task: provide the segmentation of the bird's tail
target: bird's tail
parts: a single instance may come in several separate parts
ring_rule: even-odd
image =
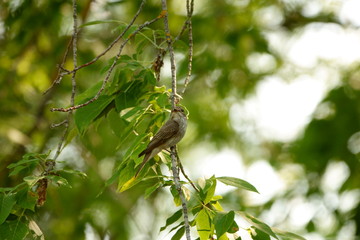
[[[145,154],[147,149],[144,150],[137,156],[140,157]]]
[[[149,153],[147,154],[146,154],[144,158],[142,164],[141,162],[140,166],[135,175],[135,179],[136,178],[145,165],[146,163],[150,158],[150,153]],[[141,153],[139,156],[143,155],[145,153]]]

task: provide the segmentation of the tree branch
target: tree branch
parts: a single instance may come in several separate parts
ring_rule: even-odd
[[[185,171],[182,164],[181,163],[180,159],[179,158],[177,154],[178,162],[178,164],[180,168],[180,170],[183,175],[188,181],[193,188],[198,192],[200,192],[199,190],[192,181],[187,175],[185,172]]]
[[[172,98],[171,96],[172,109],[174,109],[176,104],[179,100],[176,92],[176,67],[174,53],[171,36],[169,28],[168,17],[167,4],[166,0],[162,0],[162,11],[164,14],[164,25],[166,38],[166,42],[167,42],[170,55],[171,68],[172,84]],[[176,150],[176,146],[171,147],[172,170],[174,178],[174,183],[177,190],[179,194],[181,200],[182,210],[184,218],[184,224],[186,235],[186,240],[191,240],[190,233],[190,227],[188,215],[188,210],[186,200],[182,188],[180,181],[179,173],[177,169],[177,160],[178,158]]]
[[[77,5],[76,0],[73,0],[73,30],[72,39],[71,43],[72,41],[73,57],[73,65],[75,69],[77,66],[77,38],[78,34],[77,19]],[[65,128],[62,136],[58,144],[56,154],[55,152],[54,160],[56,161],[61,152],[64,142],[69,130],[69,123],[72,115],[72,111],[70,111],[67,116],[66,120],[57,125],[65,125]],[[70,102],[71,106],[75,106],[74,105],[76,90],[76,72],[73,72],[72,75],[71,79],[72,85],[72,90]],[[54,164],[49,164],[47,167],[46,172],[52,171],[55,166],[55,162]],[[68,46],[62,63],[60,67],[60,70],[63,65],[66,59],[67,53],[68,55],[69,46]]]
[[[182,95],[184,94],[188,85],[189,84],[192,71],[192,67],[193,51],[193,43],[192,26],[192,22],[191,20],[193,12],[194,4],[194,0],[187,0],[187,21],[188,29],[189,47],[188,66],[188,73],[185,80],[184,84],[184,88],[181,94]]]
[[[132,26],[142,10],[146,0],[143,0],[140,5],[137,12],[136,13],[133,18],[127,26],[113,42],[101,53],[93,59],[90,61],[86,63],[79,66],[74,66],[73,70],[70,71],[63,68],[67,55],[70,46],[73,38],[70,41],[68,46],[62,63],[59,67],[59,72],[56,78],[53,83],[49,88],[49,89],[44,92],[45,95],[50,89],[54,87],[54,85],[59,84],[63,76],[70,74],[72,74],[77,71],[94,63],[97,61],[109,51],[124,35],[130,28]]]
[[[168,19],[168,14],[166,0],[162,0],[162,10],[165,15],[164,18],[164,24],[166,39],[167,45],[168,43],[168,48],[170,56],[171,69],[172,83],[172,108],[173,110],[175,106],[178,101],[176,98],[177,96],[176,71],[176,67],[174,53],[173,44],[169,28]]]
[[[190,227],[188,214],[188,210],[186,201],[182,188],[180,180],[179,173],[177,167],[177,159],[176,146],[174,146],[170,148],[171,150],[172,170],[174,178],[174,182],[176,190],[178,191],[181,202],[183,215],[184,217],[184,225],[186,233],[186,238],[187,240],[191,240],[190,233]]]
[[[97,100],[102,92],[103,92],[107,83],[108,82],[112,72],[118,61],[121,55],[122,51],[124,47],[132,37],[133,37],[144,28],[164,17],[162,13],[159,16],[151,20],[146,22],[138,27],[136,31],[132,34],[121,44],[118,52],[110,68],[107,73],[106,77],[104,79],[101,87],[95,96],[86,102],[82,104],[77,105],[66,108],[52,108],[51,111],[69,112],[83,107],[88,105],[93,102]]]

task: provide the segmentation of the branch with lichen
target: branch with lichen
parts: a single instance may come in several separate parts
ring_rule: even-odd
[[[171,99],[172,109],[174,109],[180,98],[177,98],[176,67],[174,52],[173,45],[169,28],[168,17],[167,4],[166,0],[162,0],[162,10],[165,14],[163,20],[164,18],[164,26],[166,38],[167,43],[170,56],[171,69],[172,85],[172,92]],[[177,167],[177,160],[178,158],[176,150],[176,145],[171,148],[171,163],[174,180],[175,187],[179,194],[180,200],[181,200],[182,210],[184,218],[184,224],[186,235],[186,240],[191,240],[190,233],[190,227],[188,214],[188,210],[186,200],[183,192]]]
[[[84,107],[97,100],[101,94],[104,90],[109,80],[113,70],[121,56],[122,51],[125,46],[131,38],[132,38],[144,28],[148,26],[162,18],[163,16],[160,14],[159,16],[149,21],[148,21],[141,25],[121,44],[117,54],[104,79],[101,87],[95,96],[86,102],[78,105],[73,106],[66,108],[52,108],[51,111],[67,112],[75,110]]]

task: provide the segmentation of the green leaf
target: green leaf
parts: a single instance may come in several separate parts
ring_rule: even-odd
[[[124,114],[120,117],[126,120],[129,120],[129,118],[133,117],[133,116],[138,114],[144,111],[143,107],[139,107],[141,106],[138,107],[134,107],[130,109]]]
[[[182,209],[181,209],[177,211],[171,216],[166,220],[166,222],[165,226],[161,227],[160,230],[161,231],[165,230],[167,227],[177,221],[182,215]]]
[[[79,133],[78,129],[76,128],[71,128],[71,130],[69,130],[69,132],[66,137],[64,145],[64,147],[68,145]]]
[[[241,188],[258,193],[259,193],[255,187],[246,181],[243,180],[238,178],[230,177],[217,177],[218,180],[227,185],[234,186],[234,187]]]
[[[285,240],[306,240],[306,239],[296,234],[289,232],[284,231],[274,228],[271,229],[282,239]]]
[[[134,26],[131,26],[123,36],[123,39],[126,39],[127,38],[136,31],[138,27],[137,25],[132,25]],[[121,25],[117,28],[121,33],[126,29],[127,25],[123,24],[125,25]]]
[[[154,185],[146,189],[145,192],[144,198],[146,199],[155,191],[160,187],[161,187],[162,184],[159,182]]]
[[[28,176],[24,178],[24,181],[31,187],[32,187],[41,179],[45,178],[45,176],[35,176],[31,175],[33,176]]]
[[[278,239],[278,238],[276,235],[269,226],[258,219],[252,216],[251,215],[244,212],[238,211],[236,211],[236,213],[243,217],[246,220],[256,228],[275,238]]]
[[[231,211],[226,214],[222,213],[217,213],[214,220],[215,222],[215,228],[217,237],[219,238],[224,234],[233,226],[234,218],[235,214],[234,211]]]
[[[95,96],[100,89],[102,85],[102,81],[98,82],[89,88],[85,91],[75,97],[75,104],[77,105],[83,103],[84,103],[88,100]]]
[[[21,188],[25,186],[27,187],[27,183],[25,182],[23,182],[11,188],[0,188],[0,193],[5,192],[15,192],[16,190]]]
[[[178,192],[175,186],[173,184],[170,188],[170,191],[173,196],[173,199],[176,206],[180,206],[181,204],[181,200]]]
[[[270,240],[270,236],[266,233],[257,228],[253,227],[252,226],[252,231],[250,231],[252,239],[255,240]]]
[[[19,206],[25,209],[29,209],[33,211],[34,213],[35,204],[36,206],[37,197],[29,192],[29,188],[25,188],[16,193],[16,201]]]
[[[110,96],[105,95],[101,96],[95,101],[86,106],[83,107],[79,109],[75,112],[74,117],[75,123],[81,134],[83,134],[88,126],[96,119],[109,104],[113,101],[114,97],[115,96]]]
[[[157,104],[162,108],[164,108],[168,106],[169,102],[169,98],[167,94],[165,92],[164,94],[160,94],[156,101],[157,101]]]
[[[17,221],[7,221],[4,223],[0,225],[0,233],[1,239],[8,240],[23,240],[26,236],[28,233],[28,225],[19,220],[15,220]]]
[[[231,234],[238,232],[236,231],[239,231],[239,227],[235,221],[233,221],[233,223],[229,229],[226,231]]]
[[[93,25],[101,24],[116,23],[121,23],[120,21],[116,20],[97,20],[95,21],[91,21],[81,25],[78,27],[80,28]]]
[[[23,159],[15,163],[13,163],[7,166],[7,168],[11,169],[17,167],[21,166],[25,166],[29,164],[31,164],[35,162],[36,163],[40,160],[36,158],[23,158]],[[25,165],[22,164],[27,164]]]
[[[25,170],[28,172],[30,172],[38,165],[40,161],[45,161],[48,156],[50,152],[48,154],[30,153],[23,155],[22,159],[17,162],[11,164],[6,168],[12,169],[12,170],[9,175],[10,176],[16,175]]]
[[[30,167],[23,165],[19,165],[21,166],[17,166],[14,168],[13,169],[9,174],[9,177],[19,174],[21,171],[25,169],[25,170],[29,168]],[[38,162],[38,160],[34,160],[34,162]]]
[[[76,175],[85,179],[86,177],[87,179],[87,174],[83,172],[78,170],[68,169],[64,169],[57,171],[61,173],[62,173],[62,172],[74,175]]]
[[[123,158],[125,161],[130,158],[137,149],[138,148],[140,147],[140,143],[149,135],[146,133],[145,133],[137,136],[132,144],[128,149]],[[138,158],[137,154],[136,156],[135,154],[134,158]],[[134,165],[137,166],[141,162],[140,160],[138,164]]]
[[[156,79],[152,70],[151,69],[147,69],[145,70],[144,81],[147,83],[152,85],[156,85]]]
[[[206,179],[206,183],[204,188],[202,189],[201,190],[202,194],[202,198],[204,202],[204,204],[206,204],[210,202],[214,195],[216,187],[216,179],[213,177],[209,178],[211,179]]]
[[[8,188],[0,188],[0,193],[10,192],[14,190],[14,188],[6,187]]]
[[[119,112],[124,109],[136,106],[140,99],[141,99],[142,95],[146,93],[145,83],[141,80],[134,80],[124,84],[121,88],[115,99],[115,103],[116,109]]]
[[[169,233],[170,233],[175,230],[184,225],[184,221],[181,222],[177,225],[170,229]]]
[[[196,223],[197,230],[200,238],[200,240],[208,240],[211,232],[211,222],[210,217],[206,209],[202,209],[196,217],[195,219]]]
[[[52,181],[60,186],[64,186],[67,187],[72,188],[70,184],[68,183],[67,179],[64,178],[60,176],[54,175],[47,175],[46,178]]]
[[[118,186],[118,191],[121,192],[122,192],[129,189],[139,183],[141,179],[137,178],[135,180],[134,176],[135,172],[134,166],[135,168],[135,163],[132,161],[127,161],[127,163],[125,167],[120,169],[119,179]]]
[[[126,138],[125,137],[124,132],[125,134],[125,129],[129,126],[129,122],[120,117],[119,113],[113,109],[107,115],[107,120],[114,135],[122,139]]]
[[[0,224],[2,224],[6,219],[10,213],[12,209],[16,202],[15,195],[13,194],[6,195],[4,194],[0,194]]]
[[[185,231],[185,227],[184,226],[180,228],[179,228],[172,238],[170,239],[173,240],[180,240],[183,235],[184,235]]]

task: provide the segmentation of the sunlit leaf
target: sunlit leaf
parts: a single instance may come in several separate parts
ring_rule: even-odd
[[[191,193],[189,189],[184,186],[182,186],[182,190],[185,198],[188,202],[189,201],[191,197]]]
[[[238,178],[230,177],[218,177],[215,179],[217,179],[223,183],[227,185],[233,186],[235,187],[244,189],[258,193],[259,193],[255,187],[246,181]]]
[[[280,230],[275,228],[272,228],[273,232],[277,234],[276,235],[280,237],[280,239],[285,240],[307,240],[301,236],[297,235],[297,234],[285,231]]]
[[[204,202],[204,204],[206,204],[210,202],[214,195],[216,187],[216,179],[213,177],[209,179],[206,179],[206,183],[204,187],[201,191],[202,198]]]
[[[79,176],[83,178],[87,178],[87,174],[81,171],[72,169],[63,169],[58,172],[63,172],[68,173],[70,174]]]
[[[211,232],[211,224],[212,220],[210,218],[209,214],[206,209],[202,209],[198,214],[195,219],[196,220],[196,224],[198,235],[199,233],[200,240],[208,240]]]
[[[50,180],[54,183],[58,184],[59,186],[63,186],[71,188],[71,186],[68,182],[67,179],[64,178],[60,176],[54,175],[47,175],[46,178]]]
[[[96,21],[91,21],[81,25],[78,27],[80,28],[88,26],[101,24],[116,23],[121,23],[120,21],[116,20],[98,20]]]
[[[120,169],[119,172],[119,179],[117,191],[122,192],[129,189],[139,183],[141,179],[137,178],[134,177],[135,171],[134,167],[135,165],[133,161],[127,161],[127,163],[125,167]]]
[[[33,176],[28,176],[24,178],[24,181],[31,187],[35,185],[39,180],[45,178],[45,176],[35,176],[31,175]]]
[[[238,214],[241,216],[256,228],[275,238],[278,239],[278,238],[276,235],[268,225],[256,218],[245,212],[237,211],[234,212]]]
[[[119,185],[118,190],[119,192],[123,192],[129,189],[136,184],[136,179],[137,178],[133,177],[131,178],[127,181],[121,185],[121,188]]]
[[[181,200],[179,194],[179,193],[175,187],[175,185],[172,185],[170,188],[171,193],[173,197],[173,200],[176,206],[180,206],[181,204]]]

